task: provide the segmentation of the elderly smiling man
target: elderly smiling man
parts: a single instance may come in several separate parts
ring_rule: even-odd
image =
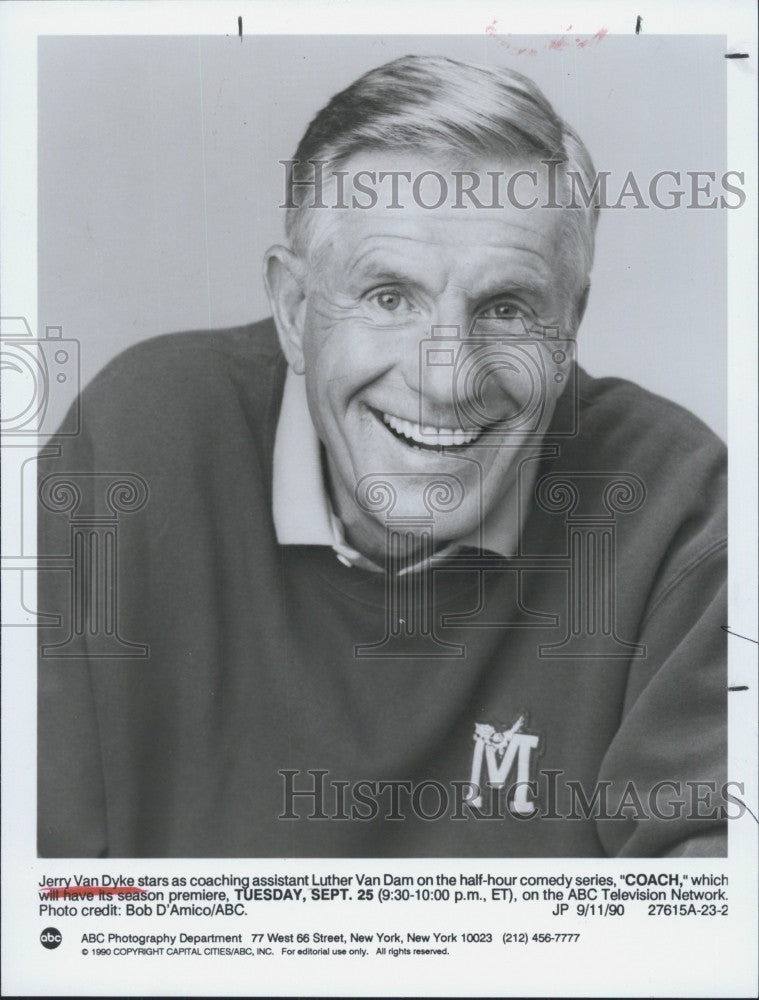
[[[58,856],[651,856],[724,854],[724,820],[739,808],[725,781],[724,451],[696,417],[626,381],[590,378],[575,362],[575,340],[587,299],[596,219],[593,166],[587,151],[531,82],[513,71],[409,56],[366,74],[319,112],[284,171],[288,243],[268,250],[264,271],[274,319],[239,329],[171,335],[134,348],[111,364],[83,395],[83,431],[61,463],[43,463],[40,552],[71,554],[75,574],[41,572],[40,609],[62,615],[61,627],[44,631],[40,664],[39,853]],[[136,494],[120,497],[119,562],[98,604],[96,529],[119,506],[105,484],[122,472]],[[89,531],[69,536],[71,519]]]

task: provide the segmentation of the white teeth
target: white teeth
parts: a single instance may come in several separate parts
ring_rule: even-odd
[[[417,443],[441,447],[463,446],[471,443],[479,437],[481,431],[467,432],[461,429],[437,428],[427,425],[423,427],[419,424],[402,419],[387,413],[382,413],[383,421],[396,432]]]

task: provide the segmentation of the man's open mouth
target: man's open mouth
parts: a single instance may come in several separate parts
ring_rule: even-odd
[[[468,431],[458,429],[420,425],[385,412],[373,411],[392,434],[408,446],[429,450],[438,451],[442,448],[464,447],[473,444],[482,434],[485,428],[478,428]]]

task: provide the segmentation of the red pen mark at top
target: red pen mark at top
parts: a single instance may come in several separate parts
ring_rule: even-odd
[[[81,897],[90,895],[105,896],[118,896],[123,894],[142,893],[146,892],[144,888],[132,885],[120,886],[106,886],[86,885],[88,886],[52,887],[45,889],[41,896],[52,900]]]
[[[566,27],[564,35],[549,39],[545,47],[548,51],[559,51],[567,47],[571,43],[565,34],[572,30],[573,24]],[[582,49],[593,43],[599,44],[608,33],[608,28],[602,26],[592,38],[585,38],[575,37],[574,41],[577,47]],[[492,37],[499,35],[497,26],[499,22],[494,18],[485,28],[485,33]],[[538,55],[538,50],[534,48],[521,47],[512,50],[519,56],[524,55],[533,56]],[[499,36],[496,40],[502,48],[512,49],[511,43],[507,39],[510,35],[507,33],[506,37]]]
[[[575,43],[577,47],[583,49],[593,43],[599,44],[608,33],[608,28],[603,27],[597,31],[595,35],[591,38],[582,39],[578,37],[575,38]]]

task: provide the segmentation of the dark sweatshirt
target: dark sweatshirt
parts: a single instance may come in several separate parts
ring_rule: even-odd
[[[82,545],[92,560],[112,558],[91,546],[116,543],[114,621],[72,622],[96,576],[69,573],[73,558],[39,574],[39,609],[62,615],[61,627],[42,630],[39,675],[39,851],[42,856],[282,857],[293,856],[645,856],[723,853],[726,713],[725,618],[725,458],[722,443],[690,413],[623,380],[592,378],[578,368],[579,434],[547,448],[536,479],[539,496],[526,520],[517,556],[508,560],[466,551],[425,571],[434,599],[425,632],[419,574],[409,574],[389,604],[387,575],[341,565],[330,547],[278,545],[272,519],[272,452],[286,368],[270,321],[234,330],[169,335],[135,347],[110,364],[81,397],[83,430],[56,459],[40,460],[41,476],[69,476],[82,493],[77,509],[55,513],[49,496],[39,515],[39,554],[74,557],[71,545]],[[121,497],[118,522],[100,494],[117,473],[142,478],[147,502]],[[383,656],[360,655],[394,628],[402,641]],[[562,481],[579,490],[577,502],[562,502]],[[102,656],[102,651],[140,653],[145,656]]]

